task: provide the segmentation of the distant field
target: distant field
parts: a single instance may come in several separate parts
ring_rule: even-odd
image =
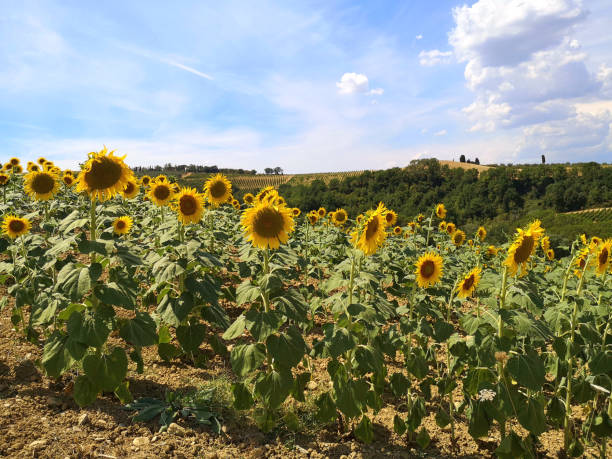
[[[491,168],[491,166],[487,166],[470,163],[465,163],[454,161],[442,160],[438,160],[441,165],[445,165],[451,168],[473,169],[477,169],[480,172],[485,171]]]

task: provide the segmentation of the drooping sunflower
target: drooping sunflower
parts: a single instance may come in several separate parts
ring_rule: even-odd
[[[298,217],[301,213],[300,209],[298,208],[292,208],[292,215],[294,218]]]
[[[185,225],[192,223],[197,223],[201,220],[205,207],[205,200],[203,194],[198,193],[194,188],[182,188],[175,197],[176,202],[173,207],[177,213],[177,218]]]
[[[548,236],[544,236],[541,240],[541,244],[542,250],[546,253],[550,248],[550,240]]]
[[[146,175],[143,175],[140,180],[140,184],[145,187],[147,187],[150,185],[151,181],[152,180],[150,176]]]
[[[612,249],[612,239],[607,239],[606,241],[602,241],[596,253],[595,263],[597,263],[596,268],[596,274],[600,275],[604,274],[608,268],[610,264],[610,257]]]
[[[346,211],[342,208],[336,210],[333,214],[332,220],[335,226],[341,226],[346,223],[348,219],[348,215]]]
[[[181,189],[180,185],[177,183],[172,183],[171,188],[172,186],[172,191],[175,193],[179,193]]]
[[[464,243],[466,239],[466,235],[464,231],[460,230],[456,230],[451,236],[453,242],[455,246],[460,246]]]
[[[575,264],[577,268],[574,272],[576,276],[580,278],[581,277],[584,270],[587,266],[587,260],[589,256],[589,251],[588,247],[584,247],[586,248],[581,249],[577,258],[575,262]]]
[[[551,248],[550,248],[546,250],[546,255],[549,261],[550,259],[550,261],[554,260],[555,256],[555,253],[553,249]]]
[[[486,253],[487,255],[492,257],[497,255],[498,250],[495,246],[491,245],[489,245]]]
[[[402,233],[403,232],[401,227],[399,226],[395,226],[393,229],[393,234],[397,236],[400,236]]]
[[[120,157],[114,155],[114,151],[109,152],[105,146],[100,152],[93,152],[89,153],[89,158],[83,167],[77,179],[77,194],[84,191],[90,196],[91,200],[97,200],[104,201],[112,198],[116,195],[124,190],[128,181],[135,181],[134,176],[132,171],[124,162],[125,155]]]
[[[418,223],[422,223],[424,219],[425,218],[423,214],[418,214],[416,218],[416,220]]]
[[[225,203],[232,194],[232,186],[229,180],[222,174],[217,174],[207,180],[204,186],[204,190],[206,198],[215,208],[222,204]]]
[[[319,218],[324,218],[327,212],[325,208],[324,207],[320,207],[317,212]]]
[[[69,188],[75,185],[75,180],[73,176],[65,174],[65,175],[62,176],[62,182]]]
[[[311,211],[307,216],[309,223],[314,226],[317,222],[319,218],[318,215],[319,214],[315,211]]]
[[[394,226],[397,221],[397,214],[395,211],[391,210],[387,210],[386,214],[385,215],[385,222],[386,226]]]
[[[457,296],[460,298],[465,298],[472,295],[481,278],[481,267],[475,267],[469,272],[459,284],[457,288]]]
[[[487,233],[486,229],[482,226],[480,226],[477,231],[477,236],[480,241],[484,241],[484,240],[486,237]]]
[[[53,173],[48,171],[42,172],[37,172],[35,171],[27,173],[24,179],[24,191],[33,199],[43,201],[52,198],[59,190],[60,186],[58,177]]]
[[[2,172],[0,172],[0,186],[3,186],[7,184],[10,178],[10,175]]]
[[[269,248],[276,249],[282,244],[286,243],[290,234],[294,229],[294,222],[290,209],[284,206],[277,206],[265,201],[245,210],[241,219],[241,223],[248,240],[256,247],[263,249]]]
[[[30,221],[25,218],[21,218],[14,215],[8,215],[3,218],[2,230],[4,234],[13,239],[26,234],[30,231],[31,225]]]
[[[437,217],[441,219],[444,219],[446,216],[447,211],[443,203],[441,203],[437,205],[435,211]]]
[[[12,157],[9,161],[12,166],[16,166],[20,164],[20,159],[15,157]]]
[[[416,264],[416,276],[417,284],[422,288],[426,288],[435,284],[440,281],[443,270],[443,257],[432,252],[428,252],[420,256]]]
[[[376,209],[368,211],[364,217],[362,223],[354,229],[351,235],[351,242],[354,246],[362,251],[366,255],[371,255],[375,253],[380,246],[384,243],[387,234],[385,230],[386,223],[385,216],[387,210],[381,202]]]
[[[139,194],[140,188],[137,180],[129,180],[126,185],[123,191],[122,192],[122,196],[126,199],[131,199],[135,197]]]
[[[449,221],[446,225],[446,232],[450,235],[452,235],[456,230],[456,226],[454,223],[450,222]]]
[[[446,230],[447,223],[445,221],[441,221],[438,226],[439,226],[439,231],[441,232],[445,232]]]
[[[173,198],[174,194],[169,183],[170,182],[153,182],[148,192],[148,197],[158,206],[163,206],[168,205]]]
[[[250,206],[251,204],[252,206],[255,200],[255,196],[254,195],[250,193],[246,193],[243,197],[243,199],[244,203]]]
[[[535,220],[525,229],[518,229],[513,243],[508,250],[508,256],[504,262],[509,269],[509,274],[513,277],[521,267],[521,275],[526,274],[527,262],[535,250],[540,239],[543,235],[544,231],[539,220]]]
[[[129,216],[122,216],[115,219],[113,223],[113,230],[115,234],[119,235],[123,235],[128,233],[131,229],[133,225],[133,219]]]

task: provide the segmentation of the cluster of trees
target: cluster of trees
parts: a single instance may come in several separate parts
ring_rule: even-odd
[[[284,172],[282,168],[280,167],[276,167],[274,168],[265,168],[264,170],[265,174],[271,175],[272,174],[279,175],[283,175]]]
[[[360,175],[346,178],[341,181],[335,179],[326,184],[322,181],[316,180],[307,185],[283,184],[278,188],[289,204],[306,211],[323,206],[330,210],[341,207],[345,208],[351,217],[375,206],[380,200],[398,213],[404,223],[418,213],[430,208],[439,202],[444,202],[449,212],[448,218],[461,225],[471,222],[480,222],[500,216],[523,215],[531,210],[551,208],[558,212],[577,210],[584,208],[612,206],[612,168],[595,163],[576,164],[572,166],[558,165],[504,166],[494,167],[479,173],[474,169],[451,168],[442,165],[434,159],[412,161],[409,167],[375,171],[367,171]]]
[[[479,165],[480,163],[479,159],[476,157],[474,161],[472,163],[472,160],[468,158],[466,162],[466,156],[462,154],[460,157],[460,162],[465,163],[475,164]]]
[[[184,173],[189,172],[212,173],[236,174],[253,175],[257,174],[257,170],[252,170],[224,168],[219,168],[215,165],[211,166],[199,165],[191,164],[187,165],[183,164],[177,165],[172,165],[171,163],[167,163],[161,167],[160,165],[144,167],[138,166],[131,168],[136,172],[143,174],[156,173],[169,173],[173,172]]]

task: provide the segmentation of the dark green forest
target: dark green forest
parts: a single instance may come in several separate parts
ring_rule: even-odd
[[[413,219],[419,212],[424,213],[437,203],[443,202],[448,210],[447,220],[452,221],[470,233],[483,223],[487,225],[492,240],[503,241],[521,222],[538,217],[553,227],[553,235],[563,239],[573,238],[577,227],[584,233],[598,233],[601,237],[612,236],[612,224],[599,217],[594,221],[588,218],[557,215],[565,212],[598,207],[612,207],[612,168],[597,163],[497,166],[480,173],[474,169],[450,168],[442,165],[435,159],[412,161],[409,167],[365,172],[361,175],[330,181],[327,185],[318,179],[307,185],[281,185],[279,191],[290,205],[306,211],[323,206],[330,210],[343,206],[352,218],[381,201],[398,213],[402,225]]]

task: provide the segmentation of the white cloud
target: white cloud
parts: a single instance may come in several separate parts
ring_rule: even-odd
[[[385,90],[381,88],[369,89],[369,81],[367,75],[351,72],[349,73],[344,73],[341,78],[340,82],[336,82],[336,86],[340,94],[346,94],[363,93],[369,95],[382,95]]]
[[[418,56],[420,65],[425,66],[434,66],[440,64],[445,64],[450,62],[453,52],[449,51],[444,52],[436,49],[432,50],[426,51],[421,51]]]
[[[447,130],[445,129],[443,129],[434,133],[435,136],[445,136],[447,134]]]
[[[422,36],[424,35],[420,34],[415,37],[417,41],[418,40],[420,40],[424,37]]]

